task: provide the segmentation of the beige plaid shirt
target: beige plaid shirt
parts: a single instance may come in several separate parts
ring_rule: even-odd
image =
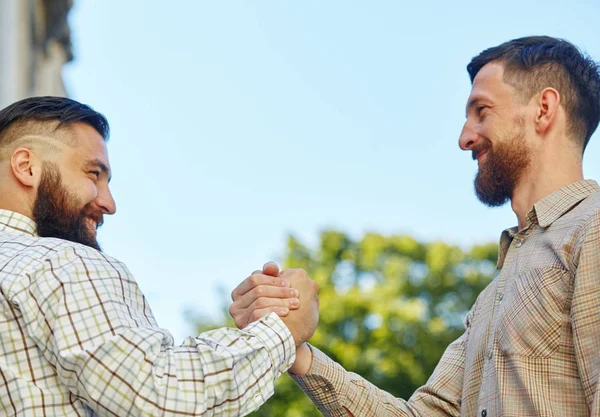
[[[292,336],[279,318],[272,314],[240,331],[232,329],[217,329],[186,340],[175,348],[171,334],[158,327],[145,298],[127,268],[120,262],[91,248],[63,240],[37,237],[34,221],[16,213],[0,209],[0,415],[5,416],[213,416],[242,416],[254,411],[272,395],[274,380],[292,364],[295,358],[295,348]]]
[[[406,402],[382,391],[355,374],[347,372],[317,349],[313,348],[313,362],[309,375],[293,378],[326,416],[432,416],[497,417],[555,416],[560,417],[589,416],[600,417],[600,189],[595,181],[581,181],[560,189],[535,204],[527,216],[528,225],[520,232],[514,228],[503,231],[500,242],[497,277],[480,295],[465,321],[466,332],[448,347],[428,382]]]

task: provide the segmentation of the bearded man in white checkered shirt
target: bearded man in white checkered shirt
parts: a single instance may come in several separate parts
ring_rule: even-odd
[[[280,296],[291,297],[296,301],[272,313],[253,322],[242,331],[235,329],[219,329],[186,339],[180,346],[175,346],[171,334],[157,325],[149,306],[131,274],[124,264],[100,251],[95,232],[103,221],[103,216],[115,214],[116,206],[109,188],[111,172],[106,145],[109,130],[106,118],[89,107],[67,98],[51,97],[34,97],[12,104],[0,112],[0,414],[4,416],[159,416],[243,416],[255,410],[272,395],[274,380],[294,363],[296,348],[314,333],[318,317],[317,285],[301,271],[291,271],[278,279]],[[298,297],[302,297],[302,305],[298,307]]]

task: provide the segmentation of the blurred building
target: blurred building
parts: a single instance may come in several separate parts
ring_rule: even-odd
[[[73,58],[67,16],[74,0],[0,0],[0,108],[20,99],[36,95],[51,95],[66,96],[66,91],[61,74],[62,66]]]

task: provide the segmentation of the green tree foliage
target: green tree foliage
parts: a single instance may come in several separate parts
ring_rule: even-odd
[[[357,373],[381,388],[398,397],[407,398],[429,377],[448,344],[463,333],[463,320],[479,293],[491,280],[495,272],[497,247],[494,243],[475,246],[467,250],[441,242],[422,243],[406,235],[385,236],[369,233],[357,241],[338,231],[324,231],[320,237],[320,247],[315,250],[307,247],[290,235],[284,262],[284,268],[304,268],[320,287],[320,324],[311,342],[347,369]],[[283,376],[276,384],[276,393],[254,416],[269,416],[300,417],[322,415],[288,376]],[[199,326],[199,330],[206,330],[208,326]],[[228,317],[227,324],[233,325]]]

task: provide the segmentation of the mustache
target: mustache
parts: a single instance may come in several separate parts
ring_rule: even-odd
[[[481,153],[485,151],[488,151],[492,149],[492,145],[490,141],[488,140],[484,140],[480,143],[482,144],[477,145],[471,149],[472,153],[472,160],[476,160]]]
[[[97,225],[97,228],[99,228],[103,225],[104,221],[103,215],[102,213],[97,211],[90,207],[86,207],[84,210],[83,215],[84,217],[88,217],[95,221]]]

